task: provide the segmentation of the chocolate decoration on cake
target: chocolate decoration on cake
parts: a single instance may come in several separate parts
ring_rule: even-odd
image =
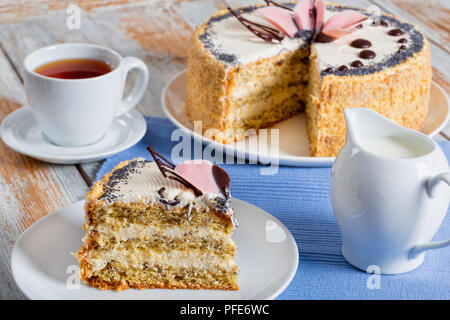
[[[399,48],[399,50],[406,50],[406,46],[405,45],[401,45]]]
[[[398,40],[398,43],[402,43],[403,44],[408,42],[409,41],[405,38],[402,38]]]
[[[325,69],[324,72],[329,73],[331,73],[333,70],[333,68],[329,67]]]
[[[359,57],[365,59],[371,59],[375,58],[376,54],[374,51],[370,50],[364,50],[359,53]]]
[[[365,39],[354,39],[350,44],[351,47],[362,49],[360,48],[368,48],[372,46],[372,43],[369,41]]]
[[[166,189],[165,187],[161,187],[157,192],[160,197],[160,202],[168,206],[174,206],[180,203],[180,200],[176,196],[174,200],[170,200],[164,197],[163,193]]]
[[[404,34],[404,32],[400,29],[396,28],[398,29],[393,29],[389,31],[388,30],[388,35],[393,36],[400,36]]]
[[[178,167],[176,166],[154,150],[149,145],[147,148],[151,154],[154,160],[157,165],[163,176],[179,182],[185,186],[193,190],[195,195],[200,197],[204,193],[198,188],[202,188],[201,186],[197,187],[180,175],[185,175],[174,171],[181,167],[179,166],[186,165],[185,162],[179,165]],[[228,201],[230,198],[230,178],[226,171],[219,167],[208,162],[211,166],[211,173],[218,190],[224,197]],[[178,201],[178,199],[171,201],[166,199],[163,194],[166,188],[162,188],[157,192],[160,196],[160,201],[165,204],[172,205],[176,205],[175,201]],[[205,190],[204,190],[204,192],[210,192]]]
[[[164,198],[163,192],[167,189],[165,187],[161,187],[157,192],[159,194],[160,198]]]
[[[348,67],[344,65],[342,65],[337,69],[340,71],[347,71],[348,69]]]
[[[316,23],[317,25],[317,10],[314,4],[314,0],[313,2],[313,7],[314,8],[310,9],[309,14],[311,18],[312,24],[312,30],[313,34],[316,34],[317,32],[316,27],[317,29]]]
[[[229,7],[227,7],[230,13],[234,15],[240,23],[257,36],[265,41],[269,42],[273,42],[273,40],[281,41],[284,37],[280,36],[280,32],[276,29],[249,20],[245,18],[239,13],[235,11]]]
[[[329,36],[322,32],[318,32],[313,41],[315,42],[322,43],[327,43],[331,42],[335,40],[335,38]]]
[[[175,169],[175,165],[158,153],[149,146],[148,145],[147,149],[151,154],[160,171],[163,176],[168,178],[179,182],[188,188],[192,189],[196,197],[203,195],[203,194],[198,188],[193,185],[188,181],[173,171]],[[165,163],[162,162],[161,159],[164,160]]]
[[[326,6],[324,2],[312,0],[310,4],[305,5],[306,1],[298,4],[293,10],[287,6],[278,4],[275,1],[265,0],[267,6],[257,9],[262,16],[276,27],[276,29],[246,19],[241,15],[239,10],[235,11],[228,7],[229,12],[235,16],[245,27],[259,37],[268,42],[275,40],[281,41],[284,37],[280,36],[279,30],[290,38],[296,38],[301,31],[310,31],[312,34],[311,40],[321,42],[330,42],[354,31],[352,27],[368,18],[367,16],[355,10],[348,10],[339,13],[330,18],[325,22],[325,14]],[[319,34],[321,33],[327,34],[327,38]],[[308,19],[304,18],[308,15]],[[280,10],[282,8],[287,10]]]
[[[213,165],[212,170],[213,175],[217,185],[224,196],[225,198],[229,198],[230,194],[229,190],[230,188],[230,180],[229,176],[226,171],[216,165]]]
[[[377,23],[378,21],[376,20],[372,22],[372,25],[379,25],[385,27],[389,26],[388,25],[388,23],[384,20],[381,19],[379,22],[379,24]]]
[[[356,60],[352,62],[351,65],[353,67],[358,68],[364,66],[364,65],[360,60]]]

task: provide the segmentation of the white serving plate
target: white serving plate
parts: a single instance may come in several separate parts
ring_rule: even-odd
[[[186,69],[169,81],[163,91],[161,99],[164,112],[174,125],[191,135],[197,141],[208,144],[215,148],[223,148],[223,152],[229,154],[234,155],[242,159],[263,159],[262,163],[276,163],[277,160],[280,165],[307,167],[324,167],[333,165],[335,157],[311,157],[309,151],[309,143],[306,131],[306,125],[304,113],[287,120],[278,123],[270,128],[279,129],[279,153],[271,152],[270,147],[270,129],[269,134],[268,143],[264,143],[259,147],[254,143],[250,143],[250,138],[237,142],[225,145],[206,138],[193,131],[193,125],[186,116],[184,110],[187,96],[186,85]],[[450,115],[449,110],[449,100],[444,90],[436,83],[432,81],[431,94],[430,110],[424,126],[421,131],[431,137],[435,136],[444,128],[448,121]]]
[[[239,225],[233,236],[238,248],[238,253],[236,259],[240,269],[239,282],[240,290],[234,291],[206,290],[183,290],[153,289],[139,290],[131,289],[118,292],[111,290],[101,291],[78,281],[78,262],[70,253],[76,252],[82,243],[84,218],[83,201],[64,207],[40,219],[24,232],[13,248],[11,259],[12,272],[17,285],[29,299],[166,299],[186,300],[199,299],[274,299],[288,286],[296,272],[299,258],[296,242],[286,227],[273,216],[259,208],[241,200],[233,199],[232,203]]]

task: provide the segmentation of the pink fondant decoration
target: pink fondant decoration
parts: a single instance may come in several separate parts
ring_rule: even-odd
[[[293,15],[286,10],[275,6],[269,6],[259,9],[258,12],[271,23],[281,30],[290,37],[294,37],[298,30],[312,30],[316,33],[321,32],[335,39],[349,34],[355,30],[352,27],[368,18],[366,15],[354,10],[344,10],[336,14],[325,22],[324,21],[326,6],[324,0],[303,0],[297,4],[293,11]],[[313,6],[316,10],[315,26],[313,26],[313,20],[311,13]]]
[[[221,192],[214,178],[212,170],[213,164],[206,160],[189,160],[181,163],[176,166],[174,170],[176,173],[188,181],[197,188],[204,194],[209,193],[219,193]]]
[[[334,29],[330,30],[322,31],[324,33],[328,36],[335,39],[342,37],[351,33],[355,30],[353,29]]]
[[[311,30],[312,28],[311,22],[310,11],[312,8],[312,0],[304,0],[299,3],[298,3],[294,9],[294,18],[295,22],[300,30]]]
[[[295,24],[292,19],[292,17],[287,10],[278,7],[272,6],[268,6],[257,10],[265,18],[274,25],[280,29],[287,35],[292,38],[294,37],[298,30]]]
[[[338,29],[347,29],[358,23],[362,22],[368,18],[367,16],[353,10],[344,10],[333,16],[327,20],[324,26],[322,31],[328,35],[327,31]]]
[[[314,5],[316,9],[316,21],[315,28],[316,32],[318,32],[322,29],[324,21],[325,11],[325,2],[321,0],[316,0],[314,3]]]

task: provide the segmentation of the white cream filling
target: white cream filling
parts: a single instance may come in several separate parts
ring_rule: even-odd
[[[118,248],[106,251],[91,251],[87,258],[88,263],[92,265],[93,271],[99,271],[106,267],[109,262],[114,261],[119,262],[123,268],[140,268],[145,264],[150,267],[153,265],[160,265],[169,266],[175,268],[192,268],[199,269],[203,268],[210,269],[214,269],[219,268],[225,270],[231,270],[235,268],[236,264],[232,256],[225,259],[216,255],[206,254],[195,250],[185,251],[179,251],[175,250],[168,252],[159,253],[151,250],[135,250],[131,252],[128,250],[123,250]]]
[[[173,239],[182,239],[193,236],[197,238],[201,238],[226,241],[230,244],[233,244],[231,238],[226,238],[223,233],[214,232],[209,227],[194,227],[194,228],[174,226],[162,228],[158,226],[138,224],[132,224],[125,227],[121,227],[116,230],[110,224],[100,224],[95,227],[96,231],[100,233],[101,236],[109,238],[115,238],[120,241],[126,241],[136,239],[147,239],[155,235]]]

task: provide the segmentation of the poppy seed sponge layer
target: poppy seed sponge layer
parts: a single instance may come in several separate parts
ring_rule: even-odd
[[[218,194],[204,194],[197,197],[191,190],[180,183],[163,176],[155,163],[141,158],[122,162],[95,184],[86,197],[85,212],[85,235],[82,246],[76,255],[80,263],[80,278],[94,287],[101,289],[110,289],[121,290],[131,288],[170,288],[235,290],[239,288],[237,282],[238,268],[235,262],[236,246],[231,237],[235,226],[233,212],[225,198]]]
[[[293,38],[286,37],[279,43],[266,42],[254,35],[226,10],[214,15],[197,28],[194,34],[188,57],[186,114],[192,122],[202,121],[203,134],[224,144],[245,138],[247,130],[263,128],[290,117],[299,112],[305,112],[312,156],[335,156],[345,142],[345,123],[342,110],[349,107],[368,107],[407,127],[418,130],[423,126],[427,114],[430,96],[431,74],[430,49],[427,41],[415,26],[388,15],[373,17],[361,23],[359,28],[350,34],[328,43],[311,42],[311,31],[302,30]],[[256,10],[262,6],[257,5],[234,10],[251,21],[271,26]],[[325,20],[349,8],[327,3],[325,14]],[[369,47],[358,47],[350,44],[359,38],[369,41]],[[354,9],[361,13],[368,15],[364,10]]]

